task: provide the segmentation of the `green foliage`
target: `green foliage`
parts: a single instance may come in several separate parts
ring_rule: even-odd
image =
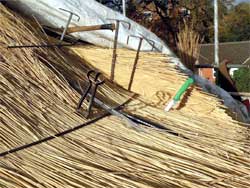
[[[241,92],[250,92],[250,69],[242,68],[238,69],[238,70],[234,72],[233,78],[236,83],[236,85],[237,89]]]
[[[250,40],[250,3],[240,3],[240,4],[232,8],[224,17],[220,25],[220,42],[226,42],[237,41]]]
[[[181,5],[187,7],[190,11],[191,9],[191,17],[190,21],[193,23],[194,27],[195,30],[203,37],[205,42],[208,43],[210,42],[210,34],[209,29],[213,22],[213,7],[212,0],[183,0],[185,1],[181,1]]]
[[[191,21],[195,27],[194,29],[204,38],[204,43],[210,43],[214,41],[213,37],[214,33],[213,29],[214,19],[214,0],[182,0],[184,1],[179,1],[181,2],[181,6],[184,6],[191,10]],[[219,2],[218,0],[219,16],[219,20],[221,21],[228,12],[228,8],[233,5],[234,1],[235,0],[220,0]]]
[[[226,42],[237,41],[250,40],[250,3],[240,3],[240,4],[232,8],[224,18],[220,28],[220,42]],[[235,72],[233,77],[236,83],[236,86],[240,92],[250,92],[250,69],[242,68]]]
[[[235,6],[234,4],[234,0],[219,0],[219,32],[220,42],[222,42],[250,40],[250,3],[244,2],[246,3],[241,3]],[[182,6],[184,6],[190,9],[192,17],[191,20],[195,27],[194,29],[203,37],[205,43],[210,43],[214,41],[214,33],[213,28],[214,22],[213,18],[214,13],[213,0],[184,0],[180,1]]]

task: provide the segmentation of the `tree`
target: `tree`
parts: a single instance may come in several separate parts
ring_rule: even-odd
[[[146,27],[156,34],[162,39],[167,42],[169,46],[175,49],[177,41],[177,36],[179,25],[179,24],[187,14],[188,13],[186,9],[183,8],[185,7],[180,7],[179,2],[179,0],[144,0],[136,1],[138,0],[133,0],[132,3],[133,3],[136,10],[137,11],[134,11],[128,12],[128,16],[137,22],[138,22]],[[151,15],[151,19],[147,19],[145,15]]]
[[[241,92],[250,92],[250,69],[242,68],[238,69],[238,70],[234,72],[233,79],[235,80],[237,89]]]
[[[250,3],[241,3],[236,6],[232,8],[229,12],[224,18],[220,28],[220,42],[226,42],[237,41],[250,40]],[[250,92],[250,69],[242,68],[241,68],[235,72],[233,77],[236,83],[236,86],[240,92]]]
[[[225,15],[223,21],[221,22],[220,33],[220,42],[226,42],[237,41],[250,40],[250,3],[240,3],[229,11],[227,15]]]
[[[210,43],[214,41],[214,27],[213,29],[214,23],[214,0],[182,0],[184,1],[180,1],[182,6],[184,6],[188,8],[191,12],[191,20],[194,26],[194,30],[196,30],[204,39],[203,43]],[[219,0],[218,2],[219,16],[219,22],[223,21],[224,16],[228,14],[228,12],[229,8],[233,6],[234,0]]]
[[[193,29],[200,34],[206,44],[213,41],[213,17],[214,13],[213,0],[150,0],[132,0],[131,2],[138,5],[139,4],[136,8],[137,12],[133,10],[128,16],[138,22],[138,20],[143,20],[139,23],[149,28],[164,40],[171,46],[175,46],[176,42],[177,42],[176,38],[178,31],[179,25],[183,26],[183,21],[187,22],[191,22],[194,27]],[[233,5],[234,0],[219,0],[219,15],[221,21],[228,12],[229,6]],[[140,14],[145,10],[153,12],[154,17],[150,24],[144,24],[145,19],[139,18],[144,16]],[[190,16],[186,16],[186,13],[191,12]]]

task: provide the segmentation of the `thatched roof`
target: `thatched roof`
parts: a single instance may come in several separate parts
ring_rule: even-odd
[[[147,61],[139,66],[133,89],[142,95],[132,99],[122,110],[161,124],[179,135],[172,134],[168,131],[140,125],[136,128],[130,126],[117,116],[106,117],[81,129],[36,145],[0,157],[0,187],[6,188],[17,187],[27,188],[34,187],[50,188],[55,187],[168,187],[223,187],[238,188],[249,187],[250,161],[249,142],[247,128],[235,121],[225,113],[225,109],[217,99],[209,95],[202,93],[197,87],[190,91],[190,96],[186,96],[186,104],[179,109],[167,113],[162,110],[163,102],[158,104],[154,97],[159,92],[158,98],[164,98],[164,92],[169,91],[169,96],[173,94],[186,77],[172,68],[160,54],[149,54],[145,53],[144,56]],[[95,66],[105,72],[105,68],[98,67],[110,61],[105,61],[105,56],[110,57],[106,49],[85,48],[88,53],[84,59],[76,56],[73,50],[65,49],[7,49],[6,45],[15,42],[20,44],[31,43],[40,43],[45,40],[41,38],[39,32],[28,25],[24,20],[0,5],[0,53],[0,97],[0,153],[16,147],[24,145],[72,128],[89,120],[87,120],[75,113],[76,104],[80,96],[68,83],[75,84],[82,81],[82,85],[86,84],[85,76],[90,67]],[[98,93],[98,98],[111,107],[124,103],[133,95],[116,84],[112,84],[107,81]],[[124,63],[133,61],[133,52],[125,50],[121,50],[125,57],[118,62],[123,74],[117,74],[117,82],[123,85],[123,76],[131,73]],[[145,93],[152,92],[144,95],[139,85],[151,80],[150,83],[142,85],[145,89]],[[90,52],[95,53],[95,59],[91,60]],[[148,62],[155,62],[155,66],[149,66]]]

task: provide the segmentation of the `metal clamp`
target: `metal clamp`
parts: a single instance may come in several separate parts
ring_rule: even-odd
[[[140,33],[141,38],[142,36],[144,40],[148,42],[147,43],[151,45],[152,47],[151,51],[153,51],[153,49],[160,50],[158,49],[157,49],[155,45],[155,41],[148,39],[141,34]]]
[[[131,28],[131,24],[128,22],[123,20],[115,19],[108,19],[106,20],[111,20],[116,21],[116,28],[114,41],[113,50],[112,61],[111,70],[110,79],[113,83],[114,79],[115,66],[116,62],[117,56],[116,50],[117,52],[117,45],[118,41],[119,29],[120,23],[124,23],[128,25],[128,30],[132,29]]]
[[[141,34],[139,34],[141,37],[142,38],[146,41],[148,41],[146,42],[152,46],[151,52],[152,50],[153,52],[153,48],[154,49],[158,50],[155,45],[155,41],[148,39]],[[128,36],[127,40],[127,44],[129,44],[129,41],[130,37],[134,37],[141,38],[139,36],[135,36],[129,35],[131,36]]]
[[[142,43],[142,42],[144,38],[140,36],[130,35],[129,37],[139,38],[139,42],[137,51],[136,56],[134,62],[134,63],[131,74],[129,83],[128,88],[129,91],[131,91],[131,89],[135,73],[135,72],[139,58],[139,54],[141,49]]]
[[[20,46],[14,45],[10,45],[7,47],[8,49],[19,48],[44,48],[55,47],[70,46],[75,45],[77,41],[73,43],[67,44],[62,44],[62,42],[66,34],[68,28],[74,14],[77,18],[78,17],[77,21],[81,20],[80,19],[80,16],[72,12],[62,8],[59,8],[60,10],[70,13],[70,15],[67,22],[62,34],[61,33],[60,41],[58,43],[54,44],[43,44],[35,45],[31,44],[25,45],[18,45]]]
[[[101,74],[100,72],[96,72],[93,70],[91,70],[87,73],[88,83],[89,81],[87,89],[83,94],[78,103],[77,107],[77,111],[79,111],[81,107],[83,102],[87,96],[88,94],[91,96],[90,97],[89,105],[88,105],[86,114],[83,115],[88,119],[90,115],[92,107],[93,102],[96,94],[97,88],[97,87],[105,82],[105,80],[104,79],[100,79]],[[92,92],[90,94],[88,93]],[[93,84],[93,89],[92,87]],[[92,88],[92,91],[91,90]]]
[[[128,30],[132,29],[131,28],[131,23],[128,22],[123,20],[117,19],[113,19],[109,18],[106,20],[116,21],[116,23],[117,23],[121,23],[119,22],[124,23],[128,25]],[[117,25],[118,25],[119,24],[117,24]]]
[[[78,17],[77,22],[79,22],[80,18],[80,16],[68,10],[61,8],[59,8],[60,10],[70,13],[70,15],[67,22],[62,34],[60,38],[60,41],[63,41],[64,37],[71,22],[73,15],[77,17]]]

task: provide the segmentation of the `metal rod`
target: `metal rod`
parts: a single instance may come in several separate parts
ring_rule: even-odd
[[[89,82],[87,89],[85,92],[81,97],[79,101],[77,106],[77,110],[79,110],[80,109],[83,102],[86,97],[92,86],[92,84],[93,83]]]
[[[250,68],[250,65],[247,65],[243,64],[245,65],[241,64],[227,64],[227,66],[226,64],[227,68]],[[196,67],[194,68],[216,68],[217,70],[218,67],[214,65],[208,64],[199,64],[194,66]]]
[[[34,45],[26,45],[14,46],[10,46],[6,47],[9,49],[18,48],[43,48],[56,47],[71,46],[76,45],[76,43],[73,43],[69,44],[48,44]]]
[[[111,114],[108,112],[105,113],[100,115],[93,119],[81,124],[77,126],[66,130],[62,132],[56,133],[58,134],[53,135],[43,138],[40,140],[32,142],[28,144],[23,145],[0,153],[0,157],[3,157],[9,154],[17,152],[22,150],[27,149],[36,145],[38,145],[42,143],[47,142],[56,138],[61,137],[70,133],[78,130],[94,123],[101,119]],[[118,109],[122,107],[123,104],[119,106],[114,108],[114,109]]]
[[[227,67],[230,68],[250,68],[250,65],[240,64],[242,65],[236,64],[228,64]]]
[[[100,80],[99,77],[102,74],[99,72],[95,72],[94,70],[90,70],[87,74],[88,81],[89,81],[87,89],[82,96],[77,106],[77,110],[78,112],[84,100],[90,92],[91,92],[89,104],[87,108],[87,113],[86,111],[85,117],[88,119],[91,114],[92,105],[96,94],[97,88],[97,87],[105,82],[105,80]],[[93,75],[93,79],[92,81],[91,75]]]
[[[64,41],[63,40],[68,28],[73,16],[73,13],[70,13],[70,15],[66,25],[60,38],[60,41]]]
[[[94,84],[94,87],[93,87],[90,99],[88,108],[87,109],[87,114],[86,118],[90,118],[88,117],[90,116],[93,103],[96,93],[98,85],[99,84]]]
[[[214,52],[214,62],[216,66],[219,66],[219,40],[218,25],[218,0],[214,0],[214,41],[215,45]]]
[[[250,93],[244,92],[227,92],[230,94],[236,96],[241,96],[250,97]]]
[[[100,100],[96,98],[94,98],[94,101],[96,104],[107,112],[109,112],[109,113],[118,117],[125,121],[129,125],[135,128],[137,127],[137,123],[134,122],[124,115],[124,114],[113,108],[111,108],[106,104]],[[88,95],[90,95],[89,93]]]
[[[118,38],[119,32],[120,23],[124,23],[128,25],[128,30],[130,30],[131,26],[132,25],[128,22],[123,20],[115,19],[107,19],[110,20],[116,21],[116,26],[115,35],[113,49],[112,61],[111,68],[110,80],[113,82],[114,80],[115,66],[117,55],[116,53],[117,49]]]
[[[122,0],[122,3],[123,7],[122,5],[123,9],[123,14],[126,18],[126,0]]]
[[[183,135],[178,133],[173,130],[170,129],[163,125],[156,122],[150,121],[152,120],[147,120],[146,118],[140,117],[136,115],[132,114],[132,115],[127,113],[121,112],[121,113],[131,120],[137,123],[144,125],[148,127],[159,129],[164,131],[175,136],[178,136],[183,138],[188,139],[187,137],[183,136]]]
[[[59,8],[60,10],[70,13],[70,15],[67,22],[62,34],[60,38],[60,42],[59,43],[63,41],[64,37],[66,34],[68,28],[71,22],[73,15],[77,16],[78,18],[77,22],[78,21],[80,20],[80,16],[68,10],[61,8]]]
[[[249,57],[241,64],[246,64],[249,60],[250,62],[250,57]]]
[[[139,43],[136,55],[134,62],[133,68],[131,74],[129,83],[128,88],[129,91],[131,91],[131,89],[133,82],[136,69],[139,57],[140,50],[142,45],[143,38],[141,37],[139,37]]]
[[[111,73],[110,79],[113,83],[114,79],[114,77],[115,67],[117,55],[116,53],[117,49],[118,37],[119,33],[119,29],[120,21],[118,20],[116,20],[116,25],[115,36],[114,40],[113,53],[112,58]]]

